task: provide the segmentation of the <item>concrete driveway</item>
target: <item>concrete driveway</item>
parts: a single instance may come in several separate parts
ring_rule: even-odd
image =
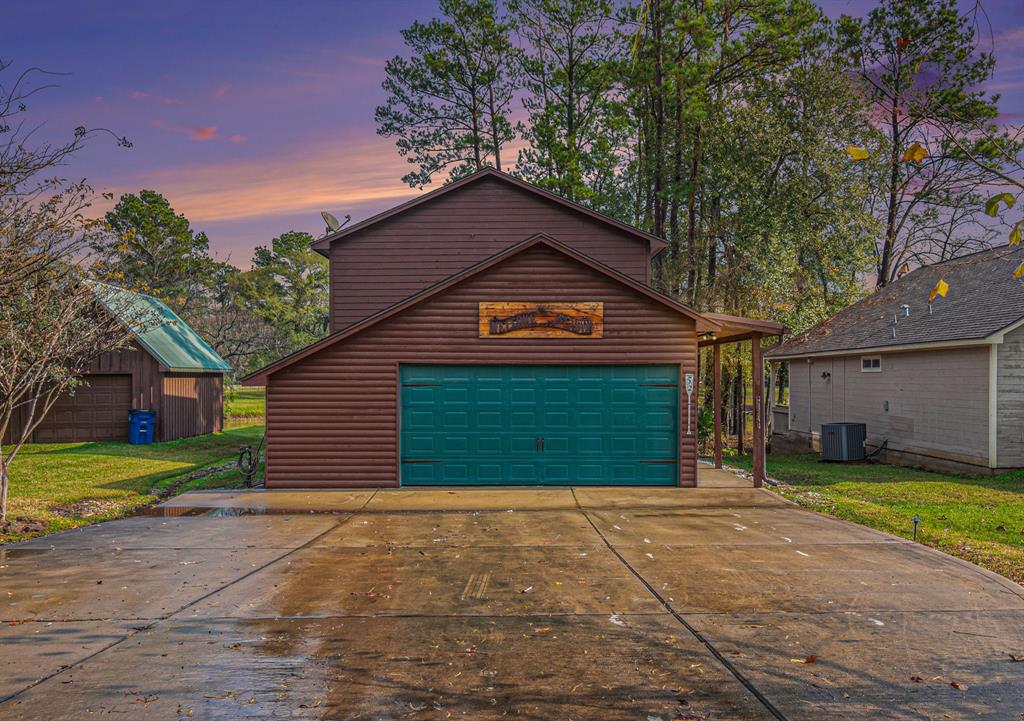
[[[167,513],[206,514],[139,518],[104,524],[0,549],[0,719],[495,719],[751,720],[756,719],[1024,719],[1024,661],[1024,606],[1024,589],[984,570],[917,545],[797,509],[769,492],[751,489],[643,489],[460,490],[442,491],[192,493],[169,503]]]

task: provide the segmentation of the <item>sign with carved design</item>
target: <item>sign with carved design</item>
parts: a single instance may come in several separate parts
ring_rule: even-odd
[[[516,338],[603,338],[603,302],[479,302],[479,338],[507,337]]]

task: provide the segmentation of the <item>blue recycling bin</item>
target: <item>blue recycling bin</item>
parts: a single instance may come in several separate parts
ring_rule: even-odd
[[[154,441],[156,413],[149,410],[132,410],[129,414],[129,444],[150,444]]]

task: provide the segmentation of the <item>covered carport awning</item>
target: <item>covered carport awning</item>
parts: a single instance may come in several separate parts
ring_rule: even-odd
[[[751,357],[753,373],[753,473],[755,487],[762,486],[766,476],[765,461],[766,454],[764,384],[762,339],[766,337],[782,337],[787,329],[781,323],[726,314],[709,312],[701,314],[719,327],[715,331],[699,333],[698,347],[713,347],[714,464],[716,468],[723,468],[722,430],[721,344],[751,341]]]
[[[761,338],[766,337],[781,337],[786,331],[785,325],[777,322],[718,313],[708,312],[701,314],[718,325],[719,329],[711,333],[702,333],[699,339],[699,346],[702,347],[719,344],[738,342],[751,339],[756,335]]]

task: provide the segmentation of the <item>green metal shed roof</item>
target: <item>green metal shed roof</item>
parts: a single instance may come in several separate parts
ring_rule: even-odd
[[[93,290],[102,304],[132,329],[141,345],[168,371],[184,371],[229,372],[233,369],[211,346],[163,302],[148,295],[101,283],[92,283]]]

